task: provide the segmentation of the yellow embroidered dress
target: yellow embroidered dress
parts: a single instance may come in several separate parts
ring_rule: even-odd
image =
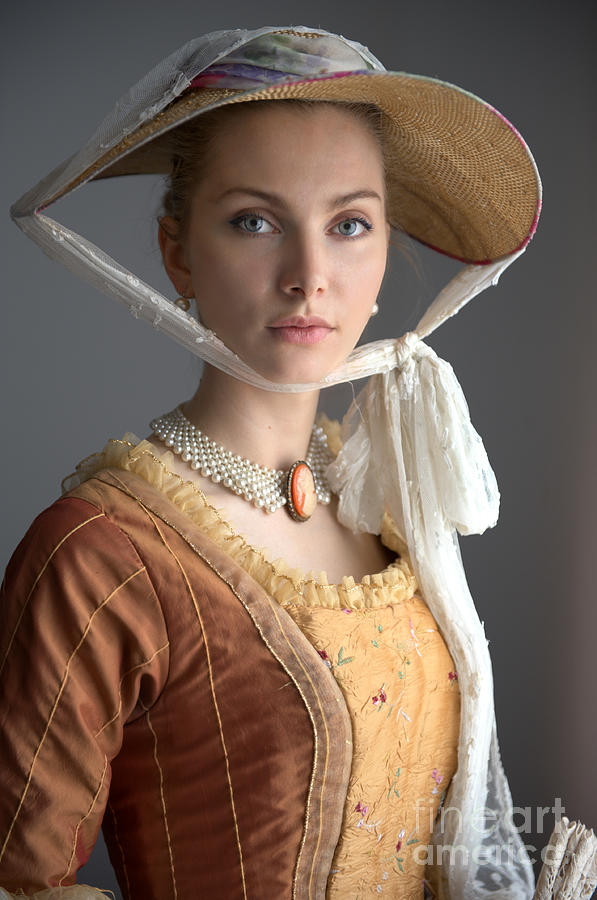
[[[164,494],[264,588],[286,610],[332,672],[344,696],[352,724],[353,754],[340,838],[337,844],[326,890],[326,900],[360,900],[381,895],[396,900],[421,900],[424,891],[426,850],[440,803],[456,768],[460,707],[458,679],[451,657],[429,609],[417,593],[416,580],[405,557],[399,557],[381,573],[365,576],[360,584],[346,576],[339,585],[329,585],[325,574],[306,576],[279,560],[274,563],[235,532],[197,487],[171,471],[172,453],[156,456],[154,446],[129,434],[121,441],[109,441],[104,450],[79,464],[74,483],[108,466],[134,472]],[[404,549],[390,519],[386,516],[380,540],[389,548],[398,552]],[[336,451],[334,433],[328,433],[330,448]],[[73,478],[64,480],[66,488],[73,486]]]

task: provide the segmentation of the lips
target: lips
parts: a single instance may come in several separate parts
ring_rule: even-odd
[[[316,316],[291,316],[277,321],[269,327],[278,339],[293,344],[313,344],[321,342],[333,331],[333,327],[323,318]]]
[[[333,327],[324,319],[317,316],[308,316],[308,317],[297,315],[278,320],[270,326],[271,328],[290,327],[304,328],[315,327],[322,327],[330,329]]]

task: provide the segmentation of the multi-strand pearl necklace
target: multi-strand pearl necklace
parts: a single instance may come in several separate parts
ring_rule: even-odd
[[[221,484],[243,498],[270,514],[284,505],[292,517],[298,521],[307,521],[317,503],[329,504],[331,495],[325,476],[325,470],[334,457],[328,447],[325,432],[321,427],[314,425],[305,460],[298,460],[286,471],[264,467],[234,454],[212,441],[186,418],[179,406],[172,411],[151,421],[150,426],[153,432],[169,447],[194,469],[217,484]]]

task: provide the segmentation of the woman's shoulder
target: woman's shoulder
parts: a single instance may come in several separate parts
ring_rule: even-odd
[[[130,499],[121,491],[103,480],[103,470],[112,465],[117,453],[128,452],[137,439],[128,432],[121,441],[108,441],[112,457],[105,450],[90,455],[79,463],[74,473],[63,480],[62,494],[35,517],[16,547],[7,565],[4,580],[4,589],[32,590],[38,578],[46,579],[50,575],[60,582],[67,578],[77,582],[81,576],[86,579],[102,571],[118,573],[135,571],[144,565],[142,549],[134,539],[129,526],[134,523]]]
[[[92,453],[77,463],[75,470],[62,480],[62,495],[69,494],[77,487],[103,469],[113,466],[124,467],[123,461],[130,455],[130,451],[143,443],[133,432],[126,432],[122,438],[118,439],[110,438],[100,451]]]
[[[94,497],[91,483],[86,496],[67,494],[57,499],[35,517],[12,554],[7,566],[4,580],[6,584],[20,581],[31,582],[31,586],[43,575],[67,570],[72,575],[79,569],[88,573],[96,572],[109,557],[112,566],[117,566],[120,561],[124,567],[139,568],[139,557],[135,549],[117,524],[102,507],[101,499]]]
[[[26,658],[32,667],[49,656],[51,646],[52,661],[56,662],[58,645],[63,651],[62,662],[72,653],[94,665],[94,649],[99,634],[110,633],[111,644],[118,642],[127,668],[136,663],[140,654],[149,655],[164,643],[166,631],[162,607],[146,565],[136,546],[100,505],[87,498],[67,495],[56,500],[36,516],[10,558],[0,588],[0,669],[8,659],[12,672],[20,671],[21,659]],[[88,634],[90,638],[78,654],[79,646]]]

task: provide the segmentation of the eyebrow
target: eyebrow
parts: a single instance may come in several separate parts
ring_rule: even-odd
[[[287,208],[287,203],[282,197],[276,194],[248,187],[233,187],[226,190],[215,199],[217,203],[232,194],[240,193],[257,197],[265,201],[282,207]],[[383,203],[381,196],[377,192],[370,189],[361,189],[333,198],[329,204],[329,208],[332,210],[348,205],[356,200],[369,198],[378,200]]]

